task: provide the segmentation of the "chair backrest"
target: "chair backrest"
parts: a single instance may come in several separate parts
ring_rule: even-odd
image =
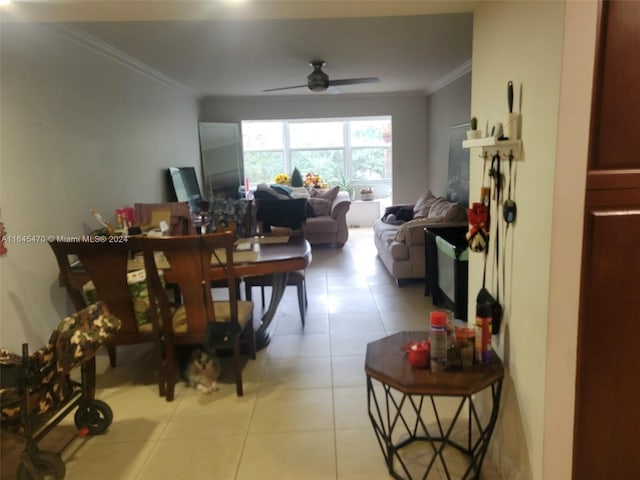
[[[233,270],[224,263],[228,257],[233,261],[233,250],[234,236],[230,231],[207,235],[164,237],[147,237],[139,239],[144,256],[148,282],[152,299],[152,316],[155,311],[153,307],[155,301],[159,304],[162,328],[165,338],[175,338],[178,333],[174,320],[174,313],[163,283],[177,286],[181,295],[181,302],[185,312],[180,321],[186,322],[186,329],[181,329],[179,334],[183,343],[203,342],[206,338],[208,323],[216,321],[216,317],[211,290],[211,280],[227,279],[232,320],[237,321],[237,295]],[[216,265],[211,256],[221,258],[223,265]],[[163,279],[158,273],[162,269]],[[232,275],[226,275],[230,269]]]
[[[238,322],[237,302],[240,300],[239,295],[239,282],[240,278],[235,271],[233,258],[235,247],[235,237],[232,232],[224,232],[205,235],[201,237],[203,248],[211,263],[206,270],[205,277],[207,277],[210,284],[214,284],[219,285],[221,280],[226,280],[228,292],[228,297],[230,305],[230,318],[232,322]]]
[[[82,291],[83,287],[90,279],[93,283],[98,297],[107,307],[110,313],[122,322],[121,328],[114,338],[113,343],[137,343],[136,338],[139,334],[139,329],[127,276],[127,267],[134,238],[125,243],[105,243],[85,241],[49,241],[59,267],[61,279],[69,294],[76,309],[81,311],[86,305],[85,298]],[[80,265],[71,264],[76,257]],[[133,337],[122,341],[123,337]]]
[[[195,235],[196,232],[188,202],[167,202],[163,203],[138,203],[134,204],[134,208],[137,222],[142,227],[151,225],[154,212],[166,211],[170,212],[170,220],[169,231],[170,235]]]

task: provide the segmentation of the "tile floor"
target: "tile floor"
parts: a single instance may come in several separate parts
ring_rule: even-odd
[[[272,335],[270,345],[259,352],[256,361],[249,361],[243,370],[245,397],[236,397],[232,372],[223,376],[220,390],[209,395],[201,394],[181,383],[176,387],[176,399],[170,403],[159,397],[153,373],[153,360],[149,347],[119,347],[119,365],[111,370],[103,351],[98,357],[98,397],[108,403],[114,412],[113,424],[105,435],[87,438],[75,437],[71,414],[40,443],[43,447],[61,451],[67,470],[66,480],[131,480],[186,479],[372,480],[389,478],[382,455],[367,415],[364,357],[367,342],[404,330],[425,330],[432,307],[430,297],[423,297],[423,283],[415,283],[399,289],[376,257],[371,228],[351,229],[349,240],[343,249],[314,249],[312,263],[307,272],[309,304],[305,330],[300,327],[295,288],[288,288],[270,330]],[[2,479],[14,478],[16,453],[20,449],[3,436]],[[487,458],[483,467],[482,479],[493,480],[501,478]],[[442,471],[435,471],[428,479],[448,478]],[[256,309],[260,308],[259,293],[255,292]]]

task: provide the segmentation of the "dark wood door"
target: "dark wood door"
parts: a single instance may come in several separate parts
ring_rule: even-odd
[[[601,3],[591,128],[591,140],[586,195],[582,277],[578,339],[573,468],[573,478],[577,480],[640,479],[640,136],[637,130],[640,121],[640,2],[607,1]]]

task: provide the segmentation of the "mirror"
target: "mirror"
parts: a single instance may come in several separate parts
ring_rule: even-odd
[[[203,176],[204,196],[210,201],[216,198],[239,198],[239,186],[244,185],[244,178],[240,129],[239,124],[227,123],[211,123],[201,122],[199,126],[200,145]]]

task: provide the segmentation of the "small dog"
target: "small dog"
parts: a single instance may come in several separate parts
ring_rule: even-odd
[[[192,352],[187,363],[185,371],[185,380],[189,387],[194,388],[203,393],[208,394],[219,389],[217,382],[221,372],[221,368],[219,360],[214,352],[199,348]]]

